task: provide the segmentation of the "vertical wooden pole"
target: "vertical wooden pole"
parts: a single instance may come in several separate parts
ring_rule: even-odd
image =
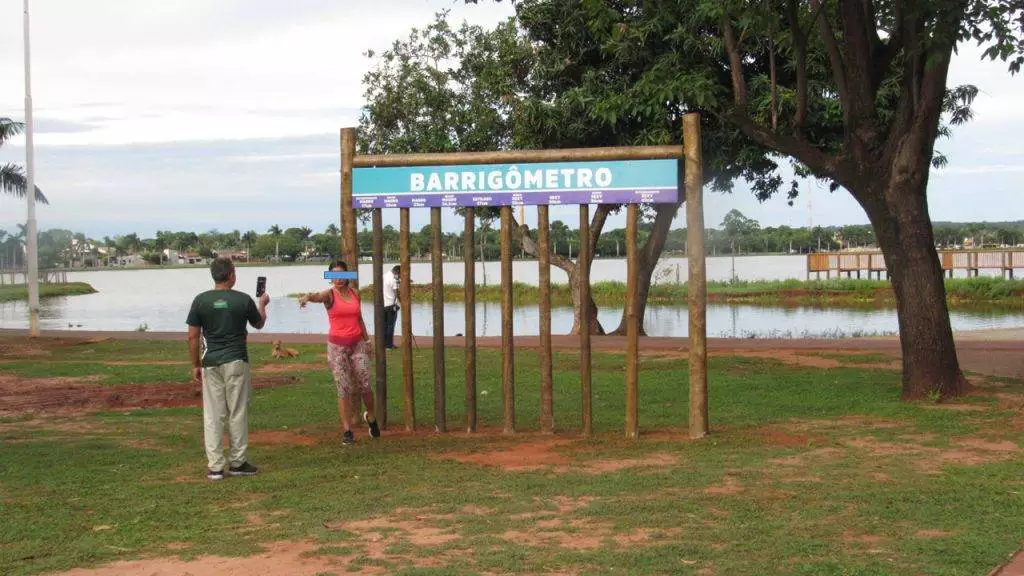
[[[501,297],[502,319],[502,371],[504,416],[503,421],[503,431],[507,434],[515,433],[514,359],[512,283],[512,208],[504,205],[501,209],[501,229],[500,242],[501,264]]]
[[[383,292],[383,247],[382,216],[380,208],[374,208],[372,214],[374,307],[374,354],[376,379],[375,384],[375,416],[379,425],[383,429],[387,429],[387,362],[385,346],[385,328]]]
[[[626,301],[627,339],[626,362],[626,438],[639,439],[638,414],[638,368],[639,328],[636,314],[638,265],[637,260],[637,232],[638,214],[637,205],[631,203],[627,209],[626,236],[627,262],[627,297]]]
[[[443,307],[444,303],[443,296],[444,285],[443,278],[443,254],[441,220],[441,208],[434,206],[431,210],[431,226],[432,246],[431,250],[432,270],[433,302],[433,344],[435,404],[435,428],[437,432],[446,432],[445,372],[444,325]]]
[[[353,162],[355,154],[356,140],[356,128],[342,128],[340,135],[341,157],[341,199],[342,259],[349,265],[349,270],[357,273],[357,279],[348,283],[357,291],[359,287],[358,273],[359,265],[358,255],[356,213],[353,204]],[[358,396],[350,404],[353,416],[360,414],[362,401]]]
[[[475,211],[473,207],[467,207],[465,215],[463,247],[463,251],[465,270],[464,293],[465,309],[465,377],[467,421],[467,432],[476,432],[477,423],[476,359],[476,316],[475,293],[475,266],[474,249]]]
[[[589,283],[591,259],[589,222],[589,205],[581,204],[579,208],[580,212],[580,224],[579,228],[580,244],[580,249],[578,257],[579,285],[579,299],[581,307],[580,318],[580,361],[582,421],[583,435],[587,437],[592,436],[592,409],[591,405],[592,395],[591,387],[592,381],[591,374],[592,370],[591,357],[591,328],[592,322],[590,306],[590,287]]]
[[[704,243],[703,184],[700,114],[690,113],[683,116],[684,167],[688,241],[692,247],[689,257],[688,299],[689,317],[689,378],[690,390],[689,437],[695,439],[708,436],[709,426],[706,334],[707,328],[706,320],[707,306],[706,268]]]
[[[540,415],[540,424],[542,432],[553,433],[555,429],[553,413],[553,385],[551,319],[550,253],[549,214],[549,209],[547,205],[539,205],[538,210],[538,220],[539,282],[540,301],[539,316],[539,327],[540,345],[539,349],[541,384],[540,396],[541,400]]]
[[[400,208],[400,248],[401,284],[399,293],[401,308],[402,336],[401,340],[403,359],[403,377],[405,404],[405,424],[408,431],[415,431],[415,406],[413,373],[411,295],[410,220],[409,208]]]
[[[342,128],[341,133],[341,210],[342,242],[342,256],[348,265],[350,270],[358,273],[358,259],[356,215],[353,205],[353,161],[355,153],[356,135],[355,128]],[[349,282],[358,290],[358,280]]]

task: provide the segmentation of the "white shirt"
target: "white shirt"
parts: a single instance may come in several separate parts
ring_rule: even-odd
[[[384,276],[383,287],[383,303],[385,307],[396,305],[397,300],[398,282],[393,272],[388,271]]]

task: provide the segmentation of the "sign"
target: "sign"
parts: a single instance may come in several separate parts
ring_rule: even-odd
[[[353,171],[353,203],[355,208],[382,208],[490,206],[669,203],[678,202],[678,161],[673,159],[606,161],[413,167],[358,168]]]
[[[349,271],[324,271],[323,275],[325,280],[358,280],[358,273]]]

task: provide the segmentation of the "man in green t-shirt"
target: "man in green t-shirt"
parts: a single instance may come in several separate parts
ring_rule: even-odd
[[[266,307],[269,301],[269,294],[260,295],[258,306],[248,294],[233,290],[236,280],[235,267],[229,258],[216,258],[210,268],[215,287],[196,296],[187,317],[189,329],[189,345],[194,380],[203,387],[204,441],[208,464],[207,478],[220,481],[225,475],[225,458],[223,452],[223,434],[226,419],[230,438],[230,452],[227,473],[234,476],[250,476],[258,473],[258,468],[248,463],[246,457],[248,442],[248,406],[251,393],[251,373],[247,349],[247,323],[258,330],[263,328],[267,319]],[[205,340],[205,352],[200,356],[200,339]]]

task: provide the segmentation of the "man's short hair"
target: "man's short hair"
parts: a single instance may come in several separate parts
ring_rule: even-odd
[[[400,274],[401,270],[401,266],[399,265],[397,265],[392,268],[392,272],[395,274]]]
[[[210,269],[211,275],[215,283],[222,283],[227,282],[231,274],[235,268],[233,263],[229,257],[217,257],[211,264]]]

